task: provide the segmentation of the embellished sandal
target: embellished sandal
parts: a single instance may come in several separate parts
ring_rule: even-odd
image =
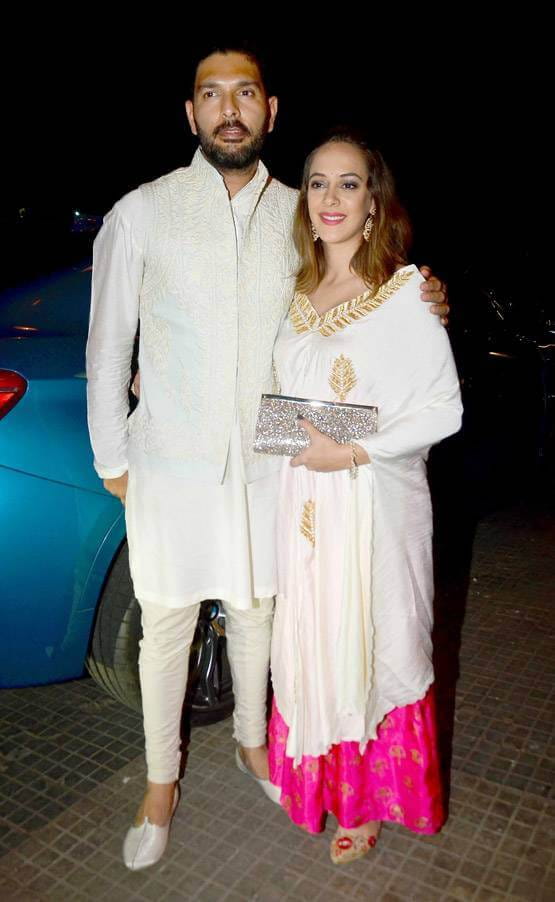
[[[330,856],[332,863],[337,864],[347,863],[362,857],[376,846],[379,830],[375,835],[365,836],[358,834],[353,834],[349,835],[341,832],[343,828],[339,828],[330,845]]]

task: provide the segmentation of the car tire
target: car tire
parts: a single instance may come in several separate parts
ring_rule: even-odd
[[[140,608],[134,596],[129,570],[127,542],[123,542],[107,578],[97,610],[92,637],[86,661],[86,667],[93,680],[113,697],[128,707],[140,712],[142,708],[138,666],[139,641],[142,635]],[[221,602],[208,599],[201,604],[198,625],[191,648],[189,678],[184,716],[189,716],[192,725],[206,725],[224,719],[233,712],[233,699],[231,675],[226,652],[225,615]]]

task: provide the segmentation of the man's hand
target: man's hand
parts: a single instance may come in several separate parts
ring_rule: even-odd
[[[441,317],[441,322],[445,327],[448,323],[448,316],[450,311],[450,307],[448,303],[447,285],[432,274],[431,268],[427,266],[421,266],[420,271],[426,281],[422,283],[420,290],[421,292],[421,300],[431,304],[430,312]]]
[[[321,472],[331,472],[351,468],[352,462],[352,452],[350,444],[341,444],[318,430],[311,422],[301,417],[297,422],[309,435],[311,444],[298,455],[291,460],[291,467],[305,466],[309,470]],[[356,457],[359,464],[367,463],[369,459],[365,451],[356,445]]]
[[[107,479],[103,480],[103,484],[105,489],[120,500],[124,506],[126,497],[128,481],[128,474],[126,471],[123,475],[115,478]]]

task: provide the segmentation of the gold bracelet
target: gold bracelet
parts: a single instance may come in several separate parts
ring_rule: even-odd
[[[356,479],[358,475],[358,463],[356,457],[356,449],[354,443],[350,443],[351,452],[351,456],[350,479]]]

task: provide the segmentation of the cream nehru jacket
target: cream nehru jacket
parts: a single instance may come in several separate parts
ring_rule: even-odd
[[[178,169],[125,195],[106,217],[94,245],[91,315],[87,355],[89,425],[96,469],[102,479],[124,474],[134,450],[147,456],[149,462],[175,474],[217,484],[223,479],[236,405],[240,423],[246,481],[252,481],[280,467],[280,459],[253,454],[252,445],[260,394],[273,390],[272,351],[278,328],[292,298],[297,263],[290,232],[298,193],[272,178],[261,161],[249,190],[250,205],[239,252],[230,198],[222,177],[198,149],[189,167]],[[132,349],[140,320],[139,362],[141,373],[141,394],[139,406],[128,419],[128,390]]]

